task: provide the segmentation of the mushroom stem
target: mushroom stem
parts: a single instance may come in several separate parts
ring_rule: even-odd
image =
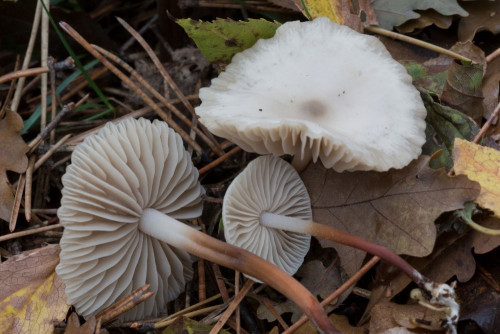
[[[260,280],[279,291],[298,305],[308,316],[320,331],[326,333],[340,333],[328,318],[319,303],[307,289],[285,272],[272,264],[247,251],[223,242],[196,230],[154,209],[149,208],[144,210],[139,225],[141,231],[158,239],[170,245],[186,251],[201,258],[247,274]]]
[[[390,250],[384,247],[337,229],[321,224],[303,220],[298,218],[280,215],[267,212],[263,212],[260,220],[262,224],[268,227],[300,233],[307,234],[317,237],[327,239],[338,243],[356,248],[377,256],[396,266],[409,276],[419,287],[424,288],[425,283],[431,281],[422,275],[401,257]]]

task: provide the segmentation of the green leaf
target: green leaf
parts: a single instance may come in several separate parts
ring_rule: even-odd
[[[414,10],[422,10],[433,9],[439,13],[448,16],[453,15],[468,16],[468,14],[457,2],[457,0],[371,0],[371,4],[376,13],[379,24],[382,28],[392,30],[394,26],[398,26],[411,19],[419,18],[421,16]]]
[[[443,153],[438,158],[431,161],[429,165],[433,168],[445,167],[448,171],[453,166],[453,162],[451,158],[451,154],[453,150],[454,141],[456,137],[470,141],[476,136],[479,131],[479,127],[471,118],[457,110],[450,107],[444,106],[434,101],[429,93],[421,90],[421,96],[428,113],[426,120],[427,125],[426,134],[426,142],[423,147],[423,154],[431,155],[439,149],[443,149]]]
[[[446,84],[446,79],[448,70],[448,66],[435,66],[431,68],[428,68],[421,64],[414,62],[403,62],[403,64],[406,68],[408,72],[412,77],[414,85],[418,88],[423,89],[435,94],[440,97]]]
[[[249,21],[234,21],[230,19],[219,19],[212,22],[198,21],[190,19],[180,19],[176,21],[196,44],[206,59],[211,62],[216,62],[229,63],[233,55],[246,49],[254,45],[257,40],[263,38],[269,38],[273,36],[280,23],[272,22],[262,19],[249,19]]]

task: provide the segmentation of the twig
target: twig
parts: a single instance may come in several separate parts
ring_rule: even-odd
[[[222,274],[218,265],[214,263],[212,265],[216,281],[216,283],[219,289],[222,298],[224,302],[228,302],[229,298],[228,290],[225,285]]]
[[[48,160],[51,155],[62,145],[73,135],[71,134],[67,134],[55,144],[43,155],[37,160],[34,166],[34,171],[36,171],[44,162]]]
[[[30,37],[21,69],[24,70],[28,69],[31,58],[37,37],[38,29],[40,25],[40,21],[42,9],[41,1],[37,1]],[[25,76],[22,76],[19,80],[17,84],[16,91],[11,105],[11,109],[16,112],[23,92],[23,87],[25,83]]]
[[[0,242],[25,236],[39,233],[51,230],[62,227],[64,226],[61,224],[55,224],[53,225],[47,226],[18,232],[12,233],[2,236],[0,236]]]
[[[336,299],[350,287],[356,283],[360,279],[376,264],[377,264],[380,258],[375,256],[362,267],[351,277],[343,284],[331,294],[321,302],[321,306],[325,307]],[[303,315],[300,319],[282,333],[284,334],[288,334],[292,333],[308,321],[307,317]]]
[[[477,135],[475,137],[473,141],[473,143],[478,143],[481,138],[485,133],[494,120],[498,115],[500,111],[500,102],[496,107],[493,112],[488,119],[483,125],[481,129]]]
[[[153,17],[140,28],[138,33],[141,35],[149,29],[158,19],[158,15],[156,13]],[[136,40],[134,36],[132,36],[120,47],[119,52],[122,56],[125,52]]]
[[[48,67],[48,59],[49,37],[49,20],[48,11],[50,11],[50,0],[38,0],[43,2],[44,6],[47,10],[42,10],[41,26],[41,66]],[[41,132],[46,126],[47,120],[47,97],[48,75],[47,73],[41,73],[41,107],[40,128]]]
[[[25,175],[24,173],[19,176],[18,184],[14,200],[14,204],[12,209],[11,214],[9,225],[9,229],[11,232],[15,229],[17,221],[19,211],[24,190],[25,180]]]
[[[38,68],[34,68],[12,72],[4,75],[0,77],[0,84],[10,81],[15,79],[22,78],[29,76],[32,76],[49,72],[48,67],[36,67]],[[14,110],[13,107],[12,110]]]
[[[197,117],[193,107],[174,81],[164,67],[154,52],[141,35],[136,32],[129,24],[122,19],[118,17],[116,17],[120,24],[137,40],[147,53],[150,58],[156,66],[163,77],[170,87],[188,110],[192,116]],[[218,155],[222,154],[222,150],[218,148],[214,150]],[[211,133],[205,128],[202,129],[209,135]],[[217,145],[217,142],[214,143]]]
[[[233,155],[240,151],[241,149],[240,147],[236,147],[231,150],[213,161],[200,169],[199,170],[199,175],[201,175],[205,173],[213,168],[217,166]]]
[[[81,35],[68,24],[62,21],[59,24],[62,28],[64,30],[83,47],[118,77],[128,86],[133,89],[165,122],[185,140],[187,144],[193,147],[198,154],[202,154],[202,148],[190,138],[188,134],[178,125],[148,96],[129,78],[125,75],[115,66],[90,45]]]
[[[239,334],[240,334],[241,325],[240,310],[239,303],[236,309],[236,333]],[[240,273],[239,271],[235,271],[235,294],[237,295],[239,294],[240,286]]]
[[[9,89],[6,97],[3,104],[0,109],[0,119],[3,119],[5,115],[7,107],[10,103],[10,99],[11,99],[13,94],[15,83],[16,85],[16,81],[15,79],[11,81]],[[14,71],[18,71],[19,69],[19,58],[20,60],[19,54],[16,58],[16,62],[15,64]]]
[[[224,312],[221,317],[211,330],[209,334],[217,334],[222,328],[226,322],[238,306],[254,284],[254,280],[248,279],[244,285],[239,293],[237,294],[232,302]]]
[[[34,168],[35,160],[35,155],[31,155],[29,161],[28,166],[26,172],[25,198],[25,216],[27,221],[30,222],[31,218],[32,208],[31,210],[32,184],[32,180]]]
[[[205,308],[184,314],[185,315],[182,316],[187,318],[192,317],[211,312],[225,305],[226,304],[218,304],[220,305],[216,305]],[[180,317],[176,317],[165,321],[155,323],[154,328],[160,328],[165,327],[175,322]],[[139,326],[132,324],[130,327],[133,328],[139,328]]]
[[[56,90],[56,86],[55,71],[54,64],[55,60],[51,55],[48,59],[48,65],[50,77],[51,95],[51,120],[54,120],[56,116],[57,110],[57,106],[56,99],[57,101]],[[50,133],[50,139],[49,144],[53,144],[55,140],[55,129],[53,129]]]
[[[113,319],[119,315],[129,310],[144,301],[150,297],[155,293],[154,291],[146,292],[150,285],[147,284],[133,291],[128,295],[101,311],[96,315],[96,319],[101,321],[101,323],[105,323]]]
[[[278,321],[285,331],[286,330],[289,328],[289,327],[279,313],[274,307],[271,302],[267,297],[264,297],[260,298],[260,300],[265,307],[269,310]]]
[[[500,56],[500,48],[498,48],[498,49],[491,53],[486,57],[486,62],[489,63],[495,59],[496,57]]]
[[[215,152],[220,155],[223,154],[222,150],[212,141],[199,129],[170,101],[169,101],[149,84],[140,74],[129,65],[122,60],[105,49],[93,44],[92,43],[92,47],[109,59],[122,67],[132,75],[139,83],[141,85],[168,108],[171,111],[183,122],[188,126],[194,131],[195,131],[200,138]]]
[[[425,48],[451,57],[459,60],[468,62],[475,63],[474,61],[455,52],[414,38],[401,34],[395,32],[372,26],[365,26],[364,30],[375,33],[398,40]]]

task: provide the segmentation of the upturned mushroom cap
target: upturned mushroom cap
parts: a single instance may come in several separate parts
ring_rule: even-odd
[[[278,28],[273,38],[258,41],[254,46],[236,55],[223,73],[213,80],[211,86],[200,90],[201,105],[196,110],[201,122],[216,135],[229,139],[248,151],[273,155],[292,154],[305,159],[310,153],[314,162],[319,158],[327,168],[332,168],[337,171],[372,170],[383,171],[393,168],[401,168],[418,156],[425,141],[425,122],[426,110],[404,67],[392,58],[381,42],[376,37],[360,34],[345,26],[338,25],[327,18],[319,18],[309,22],[287,22]]]
[[[174,299],[184,290],[185,282],[192,277],[191,257],[187,252],[172,247],[149,236],[137,229],[144,208],[153,208],[177,219],[190,219],[199,216],[202,210],[201,195],[203,190],[198,181],[198,173],[184,149],[181,138],[163,122],[129,119],[116,125],[109,123],[95,135],[88,138],[73,151],[72,162],[62,179],[63,185],[61,206],[58,212],[59,218],[65,229],[61,242],[60,262],[56,270],[65,283],[68,302],[74,305],[78,313],[86,317],[93,315],[140,286],[149,283],[152,290],[157,291],[155,295],[123,315],[123,320],[141,319],[147,316],[156,316],[165,310],[167,301]]]
[[[312,213],[309,196],[305,187],[297,172],[287,163],[279,158],[268,155],[256,159],[249,164],[242,173],[237,176],[228,188],[225,196],[222,215],[224,226],[225,239],[229,243],[247,250],[259,256],[281,268],[292,275],[298,270],[310,246],[310,239],[309,235],[269,228],[261,224],[260,218],[262,213],[272,213],[311,221]]]

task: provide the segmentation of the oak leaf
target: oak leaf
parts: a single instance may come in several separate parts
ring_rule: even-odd
[[[498,14],[500,11],[500,1],[464,1],[460,3],[469,14],[466,18],[461,18],[458,27],[458,36],[460,41],[471,41],[477,32],[485,30],[488,30],[494,34],[500,33],[500,17]]]
[[[494,149],[478,145],[456,137],[453,152],[454,169],[456,174],[464,174],[470,179],[478,182],[481,186],[481,190],[476,202],[483,207],[492,210],[496,217],[500,217],[500,152]]]
[[[28,147],[18,132],[23,129],[23,120],[18,114],[6,108],[6,113],[4,118],[0,120],[0,219],[8,221],[10,220],[11,211],[14,203],[14,196],[6,174],[7,170],[19,173],[25,173],[28,164],[28,160],[25,154],[28,149]]]
[[[54,328],[54,323],[64,320],[69,306],[66,302],[63,282],[54,270],[59,261],[60,245],[50,245],[45,247],[24,252],[9,259],[0,265],[0,280],[2,284],[0,291],[0,333],[51,333]]]
[[[312,164],[301,174],[310,195],[314,219],[318,222],[364,238],[389,248],[398,253],[416,256],[425,256],[432,252],[436,236],[435,220],[441,213],[462,208],[464,202],[474,200],[479,192],[478,184],[469,180],[464,176],[448,177],[443,169],[433,170],[428,165],[428,157],[422,156],[403,169],[384,172],[363,172],[339,173],[326,169],[320,163]],[[359,268],[365,256],[364,252],[326,240],[320,240],[322,247],[334,247],[339,254],[343,268],[350,276]]]

